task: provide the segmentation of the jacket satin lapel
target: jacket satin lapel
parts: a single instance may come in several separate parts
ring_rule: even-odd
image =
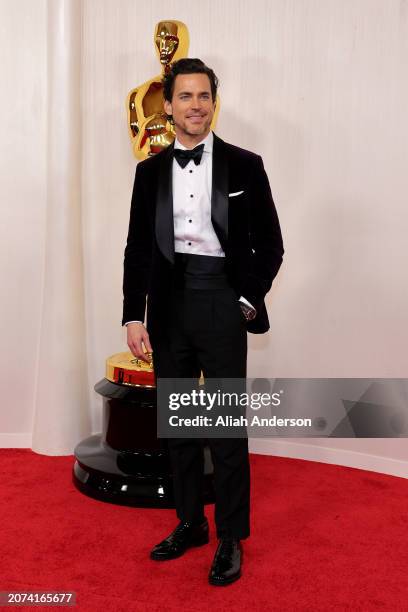
[[[211,217],[214,229],[224,251],[226,250],[228,234],[228,170],[226,150],[224,141],[214,134],[213,147],[212,174]]]
[[[162,155],[160,166],[156,206],[155,230],[157,243],[164,257],[174,264],[174,231],[173,208],[172,185],[172,168],[174,141]]]

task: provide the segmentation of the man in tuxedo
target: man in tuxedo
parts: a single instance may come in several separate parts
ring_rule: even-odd
[[[282,262],[283,250],[281,231],[267,176],[260,156],[225,142],[209,130],[215,109],[218,81],[213,71],[200,60],[187,58],[174,63],[164,79],[164,110],[175,126],[176,140],[167,149],[137,164],[131,206],[129,228],[124,260],[124,303],[122,325],[126,325],[128,346],[134,355],[147,361],[145,351],[152,352],[156,378],[195,378],[203,372],[205,378],[246,378],[247,332],[264,333],[270,328],[264,299]],[[215,523],[219,542],[209,574],[209,583],[226,586],[241,576],[242,541],[249,536],[250,480],[247,438],[210,439],[209,443],[214,466],[215,504]],[[181,556],[189,548],[209,543],[208,526],[202,497],[203,451],[201,439],[168,439],[174,484],[174,492],[179,523],[171,534],[153,548],[150,557],[155,560],[168,560]],[[146,326],[144,320],[147,297]]]

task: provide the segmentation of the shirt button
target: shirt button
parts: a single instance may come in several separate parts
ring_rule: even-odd
[[[193,194],[190,194],[190,198],[193,198],[194,197]]]
[[[189,219],[189,223],[193,222],[191,221],[193,220]]]
[[[188,242],[188,245],[191,246],[191,242]]]
[[[190,169],[189,172],[190,173],[192,173],[194,171]]]

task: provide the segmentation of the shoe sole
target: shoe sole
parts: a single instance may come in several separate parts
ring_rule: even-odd
[[[222,582],[209,578],[209,583],[214,586],[227,586],[231,584],[240,578],[242,574],[240,570],[239,574],[231,578],[223,580]]]
[[[193,542],[188,545],[185,549],[178,553],[170,556],[164,556],[160,555],[156,556],[154,553],[150,553],[150,559],[157,561],[166,561],[175,559],[180,557],[191,548],[195,547],[199,547],[209,543],[209,535],[207,537]]]

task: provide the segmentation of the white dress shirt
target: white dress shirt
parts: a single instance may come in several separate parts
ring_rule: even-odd
[[[174,246],[175,252],[220,257],[226,257],[211,221],[212,160],[213,138],[212,131],[197,145],[204,144],[203,154],[199,166],[191,159],[183,169],[174,158],[172,167],[173,189]],[[176,137],[174,148],[186,150],[185,146],[180,143]]]
[[[194,160],[190,160],[183,169],[175,158],[172,164],[173,196],[174,242],[174,252],[211,256],[225,257],[225,253],[222,248],[211,221],[212,160],[213,140],[213,134],[211,130],[208,135],[196,145],[204,144],[204,149],[199,165],[195,165]],[[175,149],[188,149],[176,137],[174,145]],[[254,307],[241,295],[240,300],[252,308]],[[143,321],[128,321],[125,325],[130,323]]]

